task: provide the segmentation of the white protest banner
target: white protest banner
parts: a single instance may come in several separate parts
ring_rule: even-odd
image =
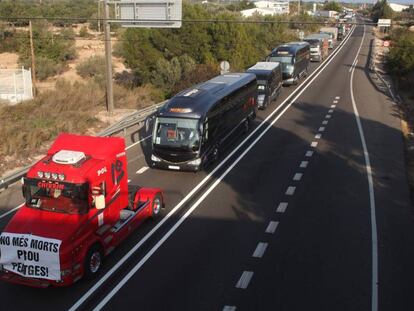
[[[25,277],[46,279],[51,280],[61,280],[59,251],[61,243],[61,241],[56,239],[51,239],[28,234],[19,234],[3,232],[0,236],[0,264],[3,265],[3,269],[10,271]]]

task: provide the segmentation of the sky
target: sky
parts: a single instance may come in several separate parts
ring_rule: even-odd
[[[361,0],[340,0],[337,2],[354,3],[374,3],[377,1],[375,0],[365,0],[367,1]],[[414,0],[388,0],[389,3],[395,3],[408,5],[412,5],[414,4]],[[300,0],[303,1],[315,1],[313,0]],[[321,0],[320,2],[325,2]]]

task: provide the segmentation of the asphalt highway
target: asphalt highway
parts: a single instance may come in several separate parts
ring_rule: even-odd
[[[36,289],[0,282],[1,309],[8,310],[93,310],[134,309],[151,310],[414,310],[411,281],[414,277],[414,227],[404,163],[403,139],[392,101],[369,76],[368,66],[372,36],[370,27],[358,26],[323,64],[313,63],[310,75],[295,87],[284,88],[281,97],[264,111],[260,111],[249,133],[236,138],[232,147],[223,152],[217,165],[199,173],[175,172],[149,169],[146,160],[150,151],[149,127],[131,129],[127,134],[130,185],[157,186],[164,190],[166,207],[160,219],[146,222],[104,261],[104,268],[95,280],[82,280],[68,288]],[[4,227],[18,205],[22,203],[19,185],[15,185],[0,194],[0,230]]]

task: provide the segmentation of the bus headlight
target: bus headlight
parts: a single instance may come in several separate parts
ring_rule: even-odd
[[[155,162],[160,162],[161,160],[153,154],[151,156],[151,160]]]
[[[198,158],[194,160],[188,162],[189,165],[200,165],[201,163],[201,158]]]

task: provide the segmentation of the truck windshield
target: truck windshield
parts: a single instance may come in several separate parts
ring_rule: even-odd
[[[27,206],[33,208],[63,213],[74,214],[83,214],[88,211],[87,184],[74,184],[62,182],[46,181],[35,179],[30,179],[26,178],[24,182],[24,194]]]
[[[173,118],[160,118],[162,117],[156,119],[153,135],[153,144],[162,147],[170,147],[178,149],[197,151],[199,148],[200,142],[198,126],[199,124],[199,119]]]

